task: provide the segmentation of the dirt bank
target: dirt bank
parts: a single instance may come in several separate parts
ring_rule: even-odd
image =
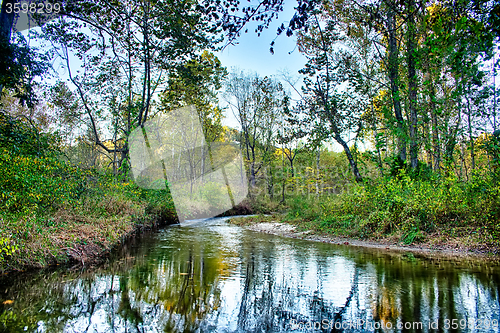
[[[178,222],[169,216],[155,212],[142,213],[138,211],[135,216],[129,212],[105,218],[97,218],[76,213],[70,210],[60,210],[45,218],[49,223],[43,228],[25,227],[26,231],[22,231],[23,240],[13,253],[0,261],[2,274],[18,271],[24,271],[58,265],[69,265],[69,267],[79,268],[93,266],[101,263],[107,259],[112,250],[119,247],[136,235]],[[29,217],[10,222],[11,224],[26,225],[30,222]]]
[[[296,226],[288,223],[272,221],[266,222],[251,220],[240,220],[235,218],[229,222],[237,224],[250,230],[292,238],[302,239],[312,241],[368,248],[379,249],[395,252],[409,252],[418,253],[427,256],[455,256],[482,259],[500,260],[498,249],[494,249],[479,245],[474,247],[465,246],[462,242],[455,240],[442,241],[437,239],[424,244],[418,244],[404,245],[393,239],[389,238],[374,240],[362,240],[325,234],[320,234],[311,230],[302,231]]]
[[[100,242],[99,239],[89,237],[87,242],[76,244],[72,247],[62,249],[66,251],[67,257],[62,260],[59,264],[72,263],[80,267],[84,267],[98,265],[107,259],[111,251],[121,246],[132,238],[140,234],[163,227],[167,225],[177,223],[177,221],[166,221],[161,219],[161,218],[149,216],[150,217],[143,217],[142,220],[135,219],[137,220],[127,224],[125,228],[117,231],[118,233],[114,242]]]

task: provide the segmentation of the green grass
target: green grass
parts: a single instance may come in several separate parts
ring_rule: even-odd
[[[403,173],[397,178],[382,178],[353,186],[350,190],[338,195],[324,195],[307,197],[297,196],[287,198],[288,212],[281,218],[302,228],[337,236],[344,236],[362,239],[392,239],[404,244],[443,242],[453,240],[464,245],[483,245],[500,247],[500,186],[485,172],[476,172],[468,182],[458,180],[454,178],[440,178],[436,177],[425,180],[413,179]]]
[[[119,243],[139,228],[149,228],[156,224],[169,223],[175,219],[175,210],[169,191],[160,191],[144,190],[129,182],[121,182],[98,172],[85,172],[81,170],[80,177],[73,176],[60,179],[63,188],[71,188],[77,185],[84,188],[69,200],[62,194],[59,198],[56,191],[52,200],[48,201],[44,195],[37,195],[38,191],[48,193],[47,184],[42,182],[35,187],[32,192],[28,192],[28,200],[22,190],[15,191],[16,187],[11,186],[11,196],[8,200],[15,203],[0,212],[0,231],[3,237],[0,241],[0,271],[7,271],[24,269],[30,267],[41,267],[52,264],[63,263],[73,260],[85,263],[98,259],[100,255]],[[49,168],[37,170],[39,179],[47,176],[54,171]],[[33,197],[40,199],[31,201]],[[17,198],[14,202],[11,197]]]

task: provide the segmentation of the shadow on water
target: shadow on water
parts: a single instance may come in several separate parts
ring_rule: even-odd
[[[93,271],[73,272],[59,270],[9,276],[0,286],[0,330],[7,332],[269,332],[307,331],[342,332],[466,332],[499,332],[498,323],[500,319],[499,289],[500,267],[487,261],[446,258],[427,258],[413,254],[399,254],[284,238],[252,232],[226,223],[224,217],[210,220],[189,221],[130,242],[120,250],[108,264]]]

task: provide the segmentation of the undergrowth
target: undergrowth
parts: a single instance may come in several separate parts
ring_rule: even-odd
[[[291,197],[288,201],[290,208],[284,219],[303,227],[330,234],[361,238],[371,238],[394,237],[404,244],[423,242],[431,235],[441,234],[445,237],[466,237],[474,241],[498,245],[500,238],[500,186],[485,172],[476,172],[469,181],[461,181],[453,177],[444,178],[434,177],[430,179],[413,179],[402,171],[399,177],[377,179],[353,187],[350,191],[334,196]]]
[[[111,176],[94,171],[78,169],[68,177],[63,176],[65,171],[74,169],[62,162],[49,160],[58,168],[38,168],[36,175],[30,176],[37,178],[39,182],[32,180],[26,182],[30,168],[19,168],[15,173],[3,174],[2,184],[8,184],[9,196],[3,195],[0,201],[4,208],[0,212],[0,232],[3,236],[0,242],[0,271],[18,270],[27,267],[41,267],[50,264],[66,262],[71,259],[85,261],[109,249],[139,227],[150,227],[155,224],[164,224],[173,222],[176,216],[172,199],[168,190],[143,190],[133,183],[120,181]],[[34,164],[41,164],[45,161],[32,158]],[[6,163],[0,163],[0,168],[5,167]],[[73,191],[67,189],[79,189]]]

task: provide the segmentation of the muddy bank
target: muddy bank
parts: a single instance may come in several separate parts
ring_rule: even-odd
[[[435,243],[404,245],[390,238],[374,240],[362,240],[325,234],[320,234],[311,230],[302,231],[295,225],[284,222],[269,221],[271,222],[248,221],[242,222],[236,218],[229,221],[232,223],[238,224],[245,228],[253,231],[276,235],[285,237],[301,239],[318,242],[322,242],[334,244],[385,250],[395,252],[409,252],[416,253],[427,256],[451,256],[483,259],[496,260],[500,260],[499,249],[485,247],[484,245],[468,246],[454,240],[447,242],[443,242],[435,241]]]
[[[144,213],[140,216],[124,215],[97,219],[61,209],[49,218],[55,225],[48,228],[41,233],[32,232],[28,233],[26,239],[14,254],[2,261],[2,275],[17,272],[51,267],[59,265],[75,269],[80,269],[98,265],[106,261],[111,253],[138,235],[172,224],[178,223],[177,218],[164,214],[153,212]],[[18,223],[25,223],[23,219]]]
[[[77,244],[72,248],[66,248],[67,259],[62,262],[56,262],[56,264],[69,264],[81,268],[98,265],[102,263],[108,259],[111,252],[120,248],[123,244],[127,243],[136,237],[146,232],[155,231],[168,225],[177,224],[178,220],[165,220],[160,216],[151,216],[140,219],[137,219],[125,230],[121,234],[117,235],[118,240],[113,243],[108,243],[96,242],[92,240],[85,244]]]

